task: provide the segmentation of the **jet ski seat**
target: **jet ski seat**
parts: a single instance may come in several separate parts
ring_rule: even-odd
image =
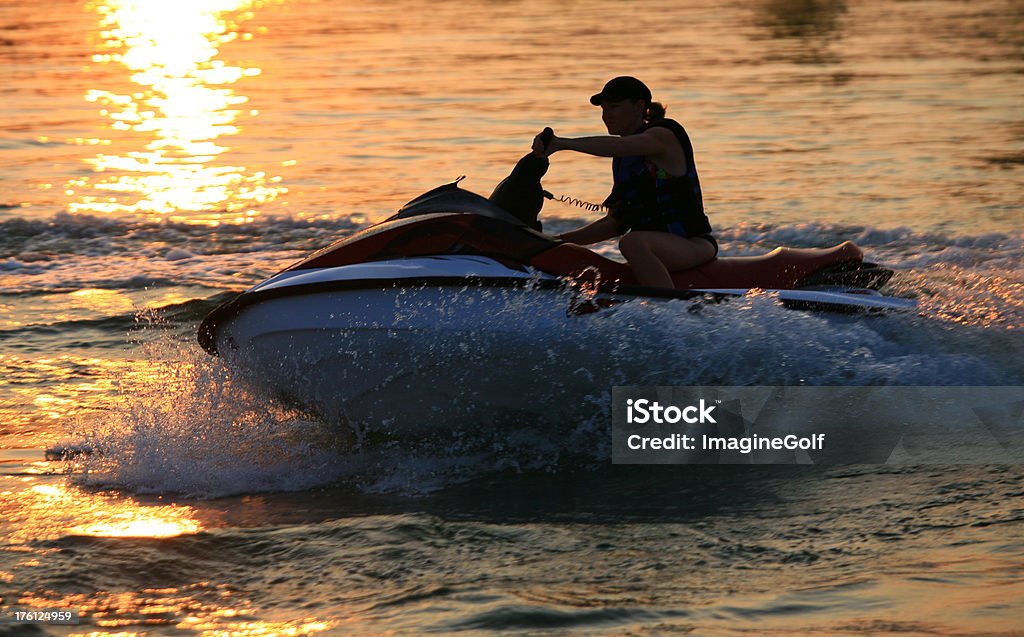
[[[850,240],[828,248],[799,248],[779,247],[763,255],[744,257],[718,257],[698,267],[673,273],[673,281],[677,289],[713,289],[750,288],[781,289],[797,287],[802,279],[825,268],[846,263],[860,263],[863,257],[863,251]],[[578,245],[562,243],[532,258],[531,265],[541,270],[555,275],[620,283],[626,285],[636,285],[636,278],[627,264],[604,257]]]

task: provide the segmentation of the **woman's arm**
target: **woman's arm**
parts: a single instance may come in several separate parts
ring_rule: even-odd
[[[672,148],[672,144],[676,142],[675,137],[671,131],[662,127],[655,127],[636,135],[616,136],[598,136],[575,138],[568,138],[553,136],[546,147],[536,139],[533,147],[536,154],[546,156],[562,150],[569,150],[602,157],[651,156],[661,156]]]
[[[610,216],[606,216],[600,219],[578,229],[563,234],[559,236],[563,241],[583,245],[588,245],[610,239],[619,235],[619,224],[615,219]]]

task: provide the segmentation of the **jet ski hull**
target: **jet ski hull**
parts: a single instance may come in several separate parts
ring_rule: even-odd
[[[575,318],[567,312],[572,296],[564,290],[524,285],[449,285],[424,283],[409,287],[326,289],[264,300],[246,306],[217,330],[217,351],[243,378],[278,399],[328,421],[347,424],[356,432],[360,423],[375,423],[375,431],[408,437],[498,420],[525,422],[570,417],[537,398],[552,389],[552,379],[539,373],[535,361],[551,357],[553,336],[563,332]],[[570,352],[558,346],[559,360],[571,359],[578,365],[599,364],[600,357],[575,348]],[[556,380],[561,392],[576,393],[571,377]]]
[[[550,274],[512,269],[484,256],[440,256],[413,258],[281,273],[218,309],[204,323],[207,348],[219,354],[249,382],[290,405],[300,407],[325,420],[349,424],[351,431],[359,431],[358,423],[377,423],[377,429],[405,437],[503,419],[513,422],[571,421],[583,405],[557,400],[559,395],[586,395],[594,391],[589,375],[566,374],[563,361],[572,361],[572,369],[599,368],[606,363],[604,351],[588,347],[578,333],[592,328],[583,315],[613,312],[615,307],[641,298],[651,302],[683,298],[716,301],[748,292],[742,289],[663,291],[661,297],[574,287]],[[778,290],[782,302],[853,308],[857,302],[868,308],[897,301],[880,296],[816,290]]]

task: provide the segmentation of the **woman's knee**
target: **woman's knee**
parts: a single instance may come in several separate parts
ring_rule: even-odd
[[[619,243],[619,249],[623,256],[629,260],[633,256],[652,252],[650,247],[640,236],[633,233],[628,233],[621,237]]]

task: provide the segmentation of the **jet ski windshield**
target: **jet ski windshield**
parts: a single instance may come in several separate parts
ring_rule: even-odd
[[[460,179],[432,190],[409,202],[388,220],[403,219],[426,214],[458,212],[475,214],[500,220],[519,226],[526,226],[541,232],[542,227],[538,217],[543,205],[544,195],[540,180],[547,171],[549,164],[548,160],[531,153],[520,159],[510,174],[498,185],[487,199],[458,187]]]
[[[468,213],[503,221],[516,226],[524,226],[528,224],[489,200],[473,192],[457,187],[460,180],[443,185],[423,194],[404,205],[398,212],[386,221],[391,221],[438,213]]]

